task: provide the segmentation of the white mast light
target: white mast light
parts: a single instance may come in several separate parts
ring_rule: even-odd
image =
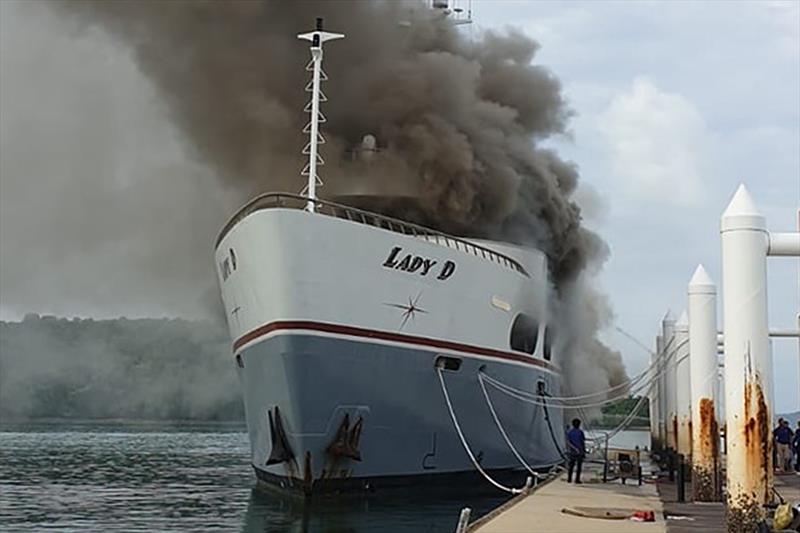
[[[312,115],[310,121],[304,128],[303,133],[309,133],[309,141],[301,153],[309,155],[309,160],[300,174],[308,177],[308,183],[303,192],[307,192],[308,197],[307,210],[313,213],[315,209],[316,187],[323,184],[317,173],[317,167],[323,165],[324,161],[318,153],[318,145],[324,144],[325,140],[319,132],[319,124],[327,121],[319,109],[320,102],[328,101],[320,89],[320,82],[327,80],[327,76],[322,70],[323,51],[322,46],[325,41],[343,38],[344,34],[334,33],[323,31],[322,26],[323,18],[317,18],[315,31],[299,34],[298,38],[310,41],[311,60],[306,67],[307,71],[313,71],[312,81],[306,85],[305,90],[311,93],[311,100],[306,106],[304,110]]]

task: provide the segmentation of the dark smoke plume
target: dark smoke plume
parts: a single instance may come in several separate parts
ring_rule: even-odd
[[[325,17],[325,25],[348,36],[328,46],[324,64],[331,77],[323,88],[331,100],[323,108],[330,121],[324,126],[326,166],[320,170],[329,186],[321,193],[387,193],[415,196],[429,222],[448,232],[534,244],[547,252],[556,281],[573,278],[604,245],[580,224],[580,210],[570,198],[578,181],[577,169],[550,151],[536,148],[536,143],[550,135],[564,133],[568,114],[558,81],[546,68],[530,64],[539,45],[519,32],[487,33],[474,41],[463,37],[447,18],[417,2],[237,1],[165,1],[69,2],[62,6],[87,17],[133,46],[142,71],[155,82],[167,102],[172,116],[190,143],[197,157],[213,167],[227,184],[251,193],[277,190],[298,191],[303,184],[298,172],[303,164],[302,156],[305,95],[307,46],[295,37],[313,25],[313,16]],[[353,157],[350,151],[367,133],[376,135],[380,151],[367,163]]]
[[[558,80],[547,69],[532,63],[539,45],[515,30],[466,37],[440,13],[419,2],[383,1],[73,1],[53,4],[62,12],[103,28],[130,46],[142,71],[154,83],[195,158],[214,169],[222,182],[246,196],[272,190],[300,191],[304,183],[298,174],[304,162],[299,150],[307,140],[301,132],[307,118],[301,111],[308,98],[302,90],[309,76],[302,66],[308,61],[307,43],[298,41],[295,35],[310,29],[315,17],[324,17],[326,28],[347,34],[346,39],[327,45],[324,66],[331,78],[323,87],[329,99],[323,109],[329,120],[324,127],[325,136],[322,196],[362,195],[414,197],[425,222],[448,232],[538,246],[547,254],[564,321],[581,314],[570,345],[581,351],[581,364],[600,365],[603,378],[593,385],[599,388],[624,376],[619,354],[612,354],[594,338],[603,321],[595,317],[603,305],[588,305],[582,298],[594,299],[583,278],[587,264],[604,260],[606,244],[581,225],[581,214],[572,197],[578,183],[577,167],[538,145],[547,137],[565,133],[569,113]],[[379,150],[368,159],[353,156],[352,150],[367,133],[376,136]],[[574,312],[583,305],[590,311]]]

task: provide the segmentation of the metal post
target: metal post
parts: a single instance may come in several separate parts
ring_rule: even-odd
[[[719,484],[719,443],[720,439],[718,419],[716,414],[718,373],[717,362],[716,286],[703,267],[699,265],[689,283],[688,290],[691,380],[692,428],[692,490],[693,500],[707,502],[719,501],[721,494],[721,488]]]
[[[667,452],[668,470],[668,479],[671,483],[675,481],[675,452],[671,450]]]
[[[764,217],[760,214],[746,188],[741,184],[721,218],[725,369],[727,460],[727,531],[754,531],[764,516],[763,505],[771,501],[772,470],[771,408],[769,404],[772,374],[768,343],[766,276],[766,258],[769,241]]]

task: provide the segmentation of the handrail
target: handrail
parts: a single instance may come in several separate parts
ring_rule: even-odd
[[[315,203],[317,207],[316,213],[376,227],[397,233],[418,237],[435,244],[471,254],[494,262],[516,271],[527,277],[531,276],[517,260],[486,247],[426,227],[368,211],[316,198]],[[304,210],[309,200],[306,196],[289,193],[268,193],[256,197],[246,204],[228,220],[220,232],[215,242],[215,249],[235,225],[251,213],[265,209],[276,208],[284,208]]]

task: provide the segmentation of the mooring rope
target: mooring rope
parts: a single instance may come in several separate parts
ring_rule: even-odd
[[[491,477],[480,465],[468,444],[456,417],[447,389],[443,376],[441,368],[436,368],[443,394],[450,414],[451,419],[464,449],[478,472],[490,483],[497,488],[506,492],[513,494],[519,494],[525,491],[523,489],[513,488],[502,485]]]
[[[488,375],[484,374],[488,383],[509,395],[523,401],[536,405],[553,407],[559,409],[573,409],[597,407],[617,402],[627,396],[622,395],[601,401],[581,404],[553,403],[545,403],[543,399],[538,395],[519,389],[503,383]],[[649,382],[628,392],[631,394],[635,394],[649,386]]]
[[[568,461],[567,457],[559,445],[554,432],[547,407],[546,400],[544,404],[543,403],[544,416],[548,426],[550,436],[555,446],[557,451],[564,461]]]
[[[551,436],[555,445],[562,457],[565,456],[558,445],[549,417],[547,401],[543,395],[537,400],[531,399],[532,394],[510,386],[496,380],[482,372],[479,372],[479,378],[482,388],[484,380],[494,387],[510,396],[525,402],[542,406]],[[607,441],[629,426],[646,399],[648,393],[655,387],[655,379],[651,379],[645,384],[639,388],[636,392],[644,392],[638,400],[634,407],[616,427],[609,431],[604,433],[600,438],[595,437],[586,440],[591,440],[596,443],[594,448],[599,447],[600,443]],[[562,409],[578,409],[580,412],[584,406],[556,405],[549,404],[552,407]],[[601,404],[614,403],[609,400]],[[613,401],[620,401],[618,398]]]
[[[572,404],[564,402],[568,397],[550,397],[551,401],[561,402],[545,404],[537,395],[506,384],[484,373],[485,378],[488,383],[511,396],[531,404],[543,406],[547,405],[554,408],[565,409],[593,408],[614,403],[630,395],[637,395],[643,391],[648,392],[652,389],[655,382],[667,369],[666,361],[672,358],[678,349],[689,342],[684,341],[668,353],[664,352],[664,363],[661,369],[642,382],[643,377],[638,377],[627,384],[632,384],[636,383],[636,387],[628,391],[625,396],[620,395],[600,401]],[[676,364],[683,362],[687,358],[685,356],[677,360]],[[579,400],[587,395],[570,397]]]
[[[500,432],[509,448],[521,464],[527,469],[529,473],[533,475],[535,479],[539,479],[539,473],[533,470],[531,466],[523,459],[511,441],[503,427],[495,410],[489,396],[484,383],[483,382],[482,373],[478,373],[479,382],[491,414]]]

